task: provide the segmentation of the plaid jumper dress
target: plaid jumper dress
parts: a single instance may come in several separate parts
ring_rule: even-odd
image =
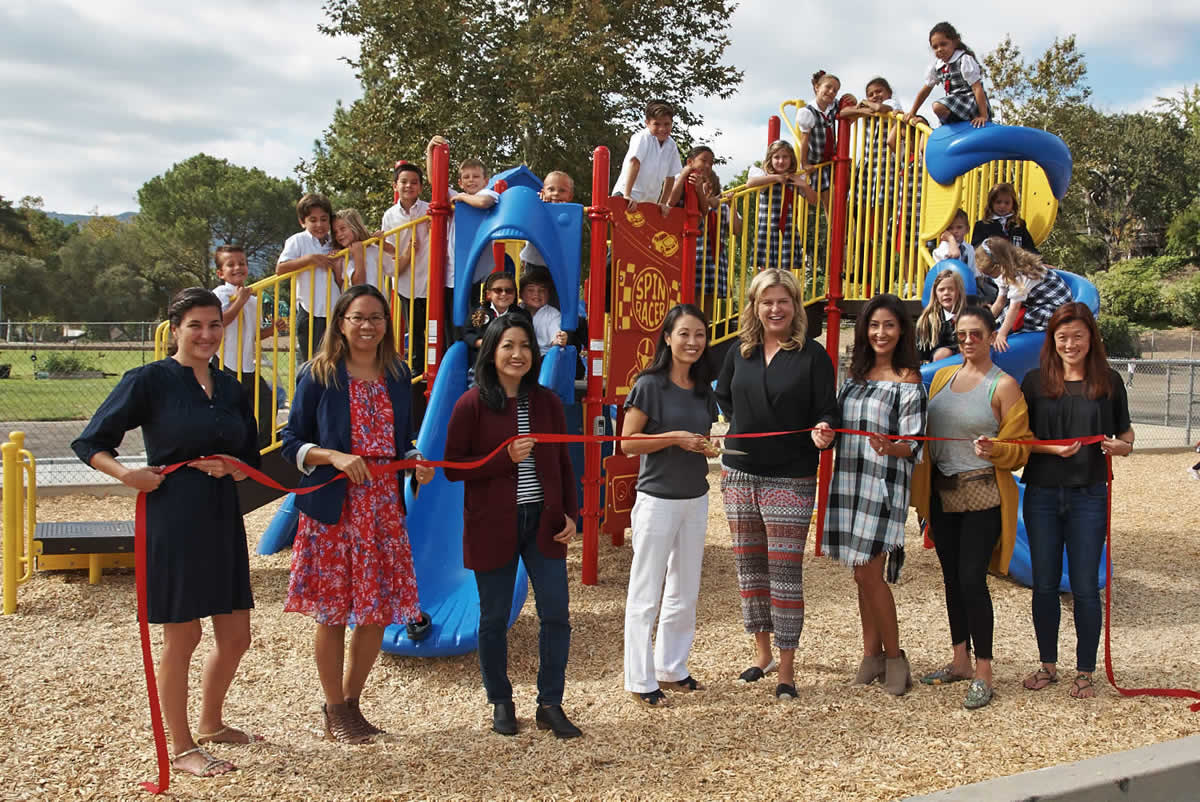
[[[829,499],[829,510],[824,543],[830,557],[848,566],[864,565],[878,555],[902,550],[910,496],[910,480],[913,466],[920,457],[920,442],[906,441],[912,449],[912,457],[906,459],[879,455],[871,448],[867,436],[839,435],[837,443],[837,454]],[[920,437],[925,431],[927,398],[926,389],[921,382],[857,381],[851,379],[844,384],[839,396],[843,428]]]
[[[826,111],[822,111],[814,105],[805,106],[805,110],[811,111],[814,124],[809,132],[808,153],[808,164],[812,166],[831,161],[835,157],[836,147],[836,123],[837,105],[832,103]],[[816,189],[827,190],[831,184],[832,174],[832,165],[828,164],[817,172],[808,176],[809,183]]]
[[[770,184],[757,193],[757,223],[756,240],[753,263],[758,269],[774,268],[798,270],[804,268],[804,259],[796,229],[796,212],[803,200],[794,186]]]
[[[970,121],[980,114],[979,108],[971,86],[963,76],[961,65],[963,59],[971,57],[963,52],[960,57],[942,65],[936,69],[946,95],[936,101],[946,107],[950,115],[942,122],[947,123],[961,121]],[[991,118],[991,108],[986,111],[986,117]]]
[[[1069,287],[1055,271],[1047,269],[1044,277],[1019,289],[1014,283],[1009,285],[1009,300],[1021,300],[1026,310],[1020,331],[1042,331],[1046,330],[1049,319],[1059,307],[1074,300]]]
[[[703,216],[696,246],[696,293],[698,298],[711,297],[715,287],[718,299],[727,296],[728,252],[726,244],[731,232],[730,205],[724,202],[715,210],[711,210]]]

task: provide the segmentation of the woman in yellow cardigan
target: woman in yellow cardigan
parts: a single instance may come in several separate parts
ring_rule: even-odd
[[[930,442],[927,458],[913,472],[912,503],[930,523],[930,531],[942,568],[953,651],[952,663],[921,678],[924,684],[937,685],[970,679],[964,705],[968,710],[982,707],[992,701],[992,662],[993,610],[986,577],[989,567],[1006,574],[1015,539],[1018,493],[1011,471],[1025,465],[1031,448],[999,442],[995,440],[1031,439],[1027,407],[1018,383],[992,362],[990,352],[995,339],[995,320],[987,309],[973,305],[962,310],[955,321],[955,333],[965,363],[938,370],[930,387],[927,434],[955,440]],[[975,653],[974,667],[971,658],[972,645]]]

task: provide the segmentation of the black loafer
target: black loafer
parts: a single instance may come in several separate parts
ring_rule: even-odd
[[[569,721],[560,705],[538,705],[535,718],[537,729],[551,729],[557,738],[566,739],[580,737],[583,732]]]
[[[515,707],[512,701],[494,703],[492,731],[502,735],[510,736],[518,734],[518,723],[515,714]]]

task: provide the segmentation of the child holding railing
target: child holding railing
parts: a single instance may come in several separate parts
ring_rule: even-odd
[[[798,202],[797,196],[811,191],[802,173],[798,172],[798,160],[791,144],[783,140],[777,140],[769,145],[761,167],[751,167],[746,184],[747,188],[762,188],[757,197],[757,227],[756,240],[750,262],[760,270],[765,268],[800,269],[804,267],[804,258],[795,222],[795,207]]]
[[[395,272],[394,260],[388,251],[394,250],[393,246],[385,240],[382,249],[376,244],[365,246],[364,241],[372,237],[358,211],[352,208],[337,211],[333,225],[333,236],[338,245],[342,248],[348,249],[350,267],[350,285],[368,284],[378,289],[386,296],[388,291],[385,285],[387,276],[394,276]]]

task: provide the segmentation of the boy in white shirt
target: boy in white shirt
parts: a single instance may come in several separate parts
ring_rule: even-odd
[[[628,151],[624,158],[621,171],[613,190],[613,195],[627,197],[630,211],[634,210],[638,202],[651,202],[660,204],[665,216],[670,210],[662,200],[670,194],[674,179],[682,169],[678,148],[671,136],[673,126],[674,108],[666,102],[655,100],[646,105],[645,128],[631,137]]]
[[[561,312],[549,303],[552,280],[546,269],[534,268],[522,275],[520,286],[521,307],[530,316],[538,342],[539,351],[543,356],[553,345],[565,346],[569,343],[567,333],[561,330]]]
[[[402,315],[408,323],[409,331],[408,351],[411,357],[411,367],[414,375],[423,372],[425,361],[425,345],[430,247],[430,224],[425,222],[388,238],[395,246],[395,255],[397,291],[401,298]],[[428,215],[429,203],[418,198],[424,182],[420,166],[410,162],[402,161],[397,163],[394,173],[394,185],[399,201],[385,212],[382,219],[382,231],[387,232],[405,223]]]
[[[225,282],[213,291],[222,303],[223,342],[221,356],[224,370],[239,380],[252,406],[254,405],[255,379],[255,331],[258,330],[258,339],[266,339],[285,327],[285,320],[276,318],[274,325],[262,326],[257,300],[245,283],[248,275],[248,265],[244,249],[237,245],[220,245],[214,253],[217,276]],[[269,444],[271,437],[273,391],[263,375],[257,381],[258,389],[257,416],[260,448]],[[239,351],[241,355],[240,366],[238,360]]]
[[[342,261],[330,256],[332,207],[327,198],[319,193],[304,194],[297,204],[297,216],[304,230],[288,238],[279,256],[275,272],[278,276],[303,270],[294,280],[299,308],[296,312],[296,333],[297,349],[302,361],[307,361],[310,355],[309,336],[311,327],[312,349],[318,349],[326,327],[326,315],[339,298],[342,281]],[[310,271],[304,268],[315,267]]]

